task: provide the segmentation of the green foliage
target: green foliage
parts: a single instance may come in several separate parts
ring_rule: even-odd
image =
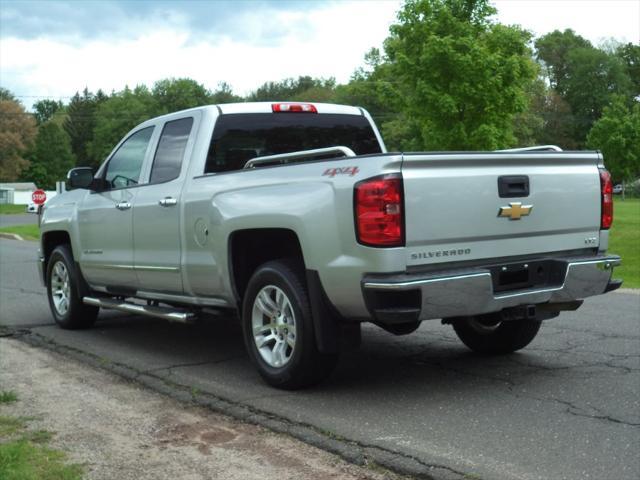
[[[627,43],[618,47],[615,53],[622,61],[625,66],[632,85],[631,96],[635,97],[640,96],[640,45],[635,45],[631,43]]]
[[[568,66],[568,59],[570,52],[581,48],[592,49],[593,47],[589,41],[578,35],[572,29],[567,29],[563,32],[556,30],[539,38],[535,41],[535,45],[538,59],[541,60],[546,68],[551,87],[562,95],[566,95],[567,83],[573,74]]]
[[[77,166],[88,166],[97,164],[91,158],[89,154],[89,146],[93,138],[97,120],[97,109],[99,105],[105,101],[107,97],[100,90],[94,95],[85,88],[82,94],[76,93],[72,98],[67,108],[67,116],[64,122],[64,128],[70,138],[72,151],[76,158]]]
[[[20,103],[13,93],[7,89],[2,87],[0,87],[0,101],[6,101],[6,100],[15,102]]]
[[[152,95],[157,104],[157,111],[161,114],[165,114],[204,105],[211,103],[210,94],[206,88],[194,80],[186,78],[182,78],[176,79],[172,78],[170,79],[164,79],[156,82],[152,90]]]
[[[513,132],[513,116],[525,110],[527,103],[525,88],[535,76],[536,71],[527,45],[531,35],[519,28],[493,23],[490,18],[495,12],[487,0],[408,0],[398,15],[399,22],[390,28],[391,35],[385,42],[385,47],[399,94],[403,101],[402,112],[416,123],[409,129],[420,133],[413,141],[419,148],[437,150],[494,149],[513,145],[516,141]]]
[[[24,172],[23,177],[27,180],[33,181],[39,188],[48,189],[55,189],[55,181],[63,181],[66,177],[67,172],[76,165],[76,160],[71,149],[71,145],[69,137],[62,127],[51,121],[39,126],[34,147],[28,154],[30,164],[29,168]]]
[[[595,123],[588,136],[588,147],[602,150],[606,165],[616,181],[627,180],[632,180],[640,177],[640,102],[634,101],[630,107],[623,96],[616,96],[611,105],[604,109],[603,116]]]
[[[529,87],[527,91],[528,101],[528,109],[514,117],[514,133],[517,137],[519,146],[537,145],[557,145],[564,149],[572,150],[577,148],[577,143],[574,138],[574,116],[568,103],[553,89],[548,87],[543,78],[537,78]]]
[[[231,87],[228,83],[224,82],[220,82],[217,88],[210,96],[210,103],[215,104],[232,103],[244,101],[242,97],[235,95]]]
[[[307,76],[301,76],[296,79],[290,78],[277,82],[267,82],[246,97],[248,101],[327,101],[332,98],[332,93],[336,85],[335,79],[318,79]]]
[[[164,112],[157,99],[145,86],[137,86],[132,90],[127,87],[122,91],[113,94],[106,100],[100,103],[96,110],[95,119],[95,127],[93,131],[93,139],[89,144],[88,153],[89,165],[97,166],[102,163],[116,145],[128,131],[140,123]]]
[[[562,32],[556,30],[535,41],[538,59],[542,61],[546,69],[551,86],[570,108],[571,114],[566,117],[565,125],[571,124],[571,135],[577,147],[582,148],[585,143],[586,137],[593,124],[602,114],[604,107],[610,103],[612,94],[631,95],[632,85],[629,75],[630,70],[621,56],[593,47],[590,42],[569,29]]]
[[[0,181],[14,181],[19,178],[21,173],[30,165],[25,153],[32,145],[36,132],[35,121],[32,115],[27,113],[22,105],[17,101],[10,98],[14,96],[10,92],[3,90],[0,100]]]
[[[40,125],[50,120],[55,114],[63,111],[64,109],[63,103],[60,101],[51,100],[47,99],[43,99],[33,104],[34,116],[36,120],[37,125]]]

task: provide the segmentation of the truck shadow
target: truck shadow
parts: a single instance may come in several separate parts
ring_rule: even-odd
[[[363,339],[361,348],[343,354],[335,371],[325,382],[313,388],[299,392],[288,392],[288,395],[340,396],[358,392],[376,393],[405,392],[423,398],[440,393],[447,394],[487,388],[509,390],[516,385],[545,381],[540,375],[541,369],[547,379],[552,370],[545,368],[540,352],[524,350],[516,354],[494,357],[478,355],[471,352],[458,340],[450,327],[441,325],[437,322],[426,323],[419,330],[411,335],[396,337],[372,325],[363,325]],[[126,364],[144,372],[149,372],[161,376],[170,374],[172,379],[180,384],[192,385],[214,394],[224,393],[236,398],[258,399],[262,395],[270,396],[278,392],[264,384],[251,364],[246,354],[239,320],[232,318],[213,318],[194,325],[173,324],[160,320],[106,313],[93,330],[81,333],[99,337],[99,341],[92,340],[90,348],[118,363]]]

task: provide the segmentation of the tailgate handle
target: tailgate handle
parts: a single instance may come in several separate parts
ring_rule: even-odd
[[[502,198],[529,197],[529,177],[524,175],[520,175],[518,176],[502,176],[498,177],[498,186],[499,196]]]

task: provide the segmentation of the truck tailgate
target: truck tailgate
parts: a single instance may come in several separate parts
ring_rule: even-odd
[[[598,166],[602,159],[596,152],[506,153],[405,154],[402,165],[405,199],[405,223],[408,266],[566,251],[598,247],[601,202]],[[528,192],[520,191],[528,181]],[[501,197],[499,182],[503,185]]]

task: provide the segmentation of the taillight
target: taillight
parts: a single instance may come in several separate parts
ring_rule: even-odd
[[[398,175],[384,175],[359,182],[355,185],[354,196],[354,202],[356,233],[358,242],[365,245],[379,247],[392,247],[404,245],[403,196],[402,178]]]
[[[608,229],[611,227],[613,220],[613,187],[610,173],[604,169],[599,169],[601,189],[601,229]]]
[[[272,106],[272,112],[277,113],[293,112],[302,113],[318,113],[316,108],[313,104],[303,103],[273,103]]]

